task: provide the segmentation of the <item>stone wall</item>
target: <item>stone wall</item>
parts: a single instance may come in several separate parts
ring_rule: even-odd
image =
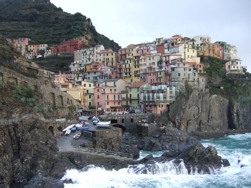
[[[122,138],[122,130],[119,128],[112,128],[110,129],[97,131],[93,132],[93,136],[92,140],[93,146],[94,148],[105,149],[118,152],[121,148]]]
[[[42,77],[38,79],[32,78],[27,77],[17,72],[2,66],[0,66],[0,81],[4,82],[5,83],[9,82],[18,85],[22,86],[25,82],[26,83],[31,87],[38,90],[42,93],[43,93],[43,99],[44,104],[52,107],[61,106],[66,106],[68,107],[74,105],[78,108],[80,108],[80,104],[70,95],[69,94],[53,88],[52,89],[50,81],[46,78]]]
[[[146,122],[153,123],[154,119],[154,115],[152,114],[125,114],[123,115],[107,115],[99,116],[103,119],[106,120],[111,120],[112,125],[121,125],[120,127],[125,129],[127,131],[132,133],[136,133],[137,132],[137,128],[136,127],[138,122],[145,118]]]

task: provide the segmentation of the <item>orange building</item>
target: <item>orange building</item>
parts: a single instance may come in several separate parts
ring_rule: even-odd
[[[209,56],[219,58],[221,58],[222,55],[221,52],[222,54],[221,50],[220,45],[215,43],[202,43],[198,48],[197,50],[198,56]]]

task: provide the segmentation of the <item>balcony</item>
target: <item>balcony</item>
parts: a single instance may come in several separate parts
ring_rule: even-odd
[[[124,77],[131,77],[131,74],[124,74]]]

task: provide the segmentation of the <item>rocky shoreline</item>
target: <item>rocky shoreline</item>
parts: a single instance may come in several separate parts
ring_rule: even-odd
[[[218,169],[224,166],[230,165],[227,159],[223,159],[218,155],[217,151],[214,147],[210,146],[206,148],[196,139],[185,132],[167,125],[164,129],[159,129],[150,137],[141,137],[135,136],[129,133],[124,133],[122,139],[123,146],[120,151],[133,154],[135,159],[139,157],[140,150],[153,151],[165,151],[161,157],[155,157],[149,155],[143,159],[127,161],[112,157],[104,157],[90,154],[71,152],[59,152],[56,139],[47,128],[46,129],[42,120],[30,118],[9,126],[1,126],[0,131],[0,187],[24,187],[28,188],[37,186],[59,188],[64,187],[64,183],[70,182],[70,180],[60,181],[67,169],[75,169],[82,170],[88,167],[90,164],[105,168],[107,170],[117,170],[128,167],[136,173],[145,173],[150,170],[154,171],[156,163],[167,163],[171,161],[177,165],[184,164],[188,171],[191,175],[194,171],[204,174],[213,172],[209,169]],[[235,134],[248,132],[251,130],[232,130],[227,134]],[[72,145],[81,145],[81,142],[73,142]],[[142,168],[137,168],[140,163]],[[216,136],[221,134],[213,134]]]

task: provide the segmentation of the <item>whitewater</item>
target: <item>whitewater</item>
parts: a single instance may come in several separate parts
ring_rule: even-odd
[[[184,165],[175,166],[172,162],[170,162],[163,164],[155,164],[154,172],[149,171],[148,174],[136,174],[128,169],[123,169],[116,171],[106,171],[105,169],[89,165],[88,170],[84,169],[82,171],[74,170],[68,170],[62,180],[70,179],[74,182],[71,184],[67,183],[64,184],[66,188],[134,188],[200,188],[204,187],[211,188],[246,188],[251,187],[251,133],[233,135],[216,139],[202,140],[201,143],[206,147],[210,145],[216,147],[219,155],[224,159],[228,159],[230,163],[230,167],[225,167],[218,170],[212,169],[212,173],[203,175],[196,172],[189,175]],[[141,151],[141,158],[150,153],[148,152]],[[159,156],[164,152],[151,153],[155,156]]]

